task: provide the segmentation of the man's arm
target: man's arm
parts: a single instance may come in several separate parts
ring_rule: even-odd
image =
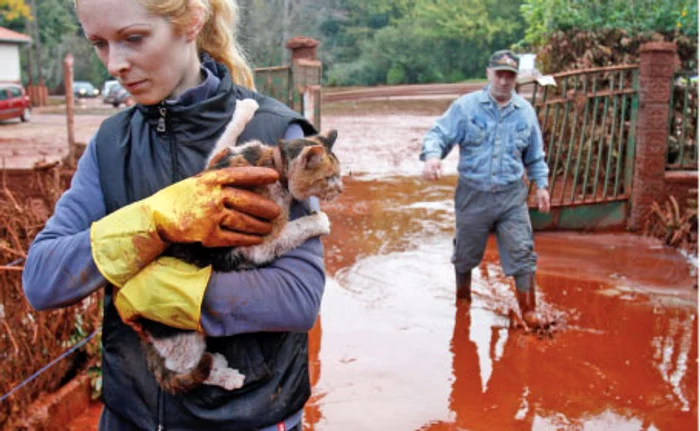
[[[549,167],[546,165],[542,134],[536,118],[531,121],[531,127],[530,140],[525,152],[523,159],[524,164],[527,171],[528,179],[535,182],[538,189],[545,188],[548,184]]]
[[[419,158],[424,162],[423,173],[423,177],[428,180],[438,180],[442,175],[442,171],[441,160],[447,156],[456,143],[460,142],[463,139],[465,131],[463,126],[464,116],[458,101],[452,103],[448,109],[434,124],[424,137],[422,148]]]
[[[550,197],[548,187],[548,179],[549,169],[546,163],[545,158],[544,147],[542,135],[536,116],[533,111],[531,118],[532,129],[530,135],[530,140],[523,158],[523,161],[527,171],[528,178],[536,183],[536,195],[539,211],[545,213],[550,212]]]
[[[447,111],[437,120],[424,136],[420,157],[421,162],[436,158],[441,159],[445,158],[454,146],[463,140],[465,135],[465,121],[466,117],[461,106],[461,98],[451,104]]]

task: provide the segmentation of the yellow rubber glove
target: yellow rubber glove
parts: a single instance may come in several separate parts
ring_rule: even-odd
[[[211,267],[200,268],[172,257],[162,256],[147,265],[143,270],[127,281],[123,288],[114,290],[114,304],[123,321],[138,329],[138,318],[144,318],[165,324],[169,326],[187,330],[202,330],[200,323],[202,301],[212,271]]]
[[[233,247],[260,244],[263,236],[271,232],[272,226],[270,222],[280,215],[280,208],[272,201],[242,187],[252,187],[272,183],[278,179],[278,173],[272,169],[256,167],[237,167],[208,171],[164,188],[150,197],[123,207],[91,225],[91,243],[93,259],[98,269],[110,283],[120,287],[163,252],[168,245],[173,242],[184,243],[200,242],[207,247]]]

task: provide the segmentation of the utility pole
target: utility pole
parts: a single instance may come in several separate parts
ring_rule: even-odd
[[[74,110],[73,85],[73,74],[74,58],[72,54],[68,53],[64,58],[63,66],[64,84],[66,91],[66,113],[67,123],[68,149],[68,164],[70,168],[75,168],[77,156],[74,129]]]

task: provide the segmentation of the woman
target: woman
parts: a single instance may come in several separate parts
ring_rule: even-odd
[[[323,251],[319,239],[313,239],[262,269],[220,274],[160,255],[171,242],[201,242],[206,246],[233,246],[259,243],[280,208],[244,188],[276,181],[276,172],[262,168],[230,168],[197,175],[240,99],[254,97],[261,106],[242,136],[242,141],[256,138],[273,145],[279,138],[295,138],[314,132],[309,122],[278,102],[251,91],[252,75],[236,45],[234,27],[237,9],[227,0],[76,0],[76,8],[84,33],[109,71],[131,94],[137,105],[106,119],[82,156],[70,187],[57,203],[53,216],[31,246],[23,275],[25,293],[34,308],[47,309],[69,305],[106,285],[103,330],[103,397],[105,406],[100,421],[101,430],[210,429],[245,430],[300,429],[302,409],[310,394],[307,367],[307,333],[318,313],[324,286]],[[209,350],[223,352],[231,366],[246,376],[245,386],[233,392],[205,384],[182,396],[173,396],[161,390],[148,370],[136,335],[127,323],[141,316],[178,328],[204,331],[210,337]],[[307,205],[293,204],[292,218],[307,213]]]

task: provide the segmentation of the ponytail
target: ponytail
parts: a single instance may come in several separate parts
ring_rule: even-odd
[[[249,65],[237,40],[238,14],[238,6],[230,0],[189,0],[193,2],[201,1],[205,6],[209,6],[205,18],[205,23],[197,38],[197,44],[198,50],[208,53],[215,60],[225,64],[230,70],[234,83],[254,90],[254,83],[253,74]]]

